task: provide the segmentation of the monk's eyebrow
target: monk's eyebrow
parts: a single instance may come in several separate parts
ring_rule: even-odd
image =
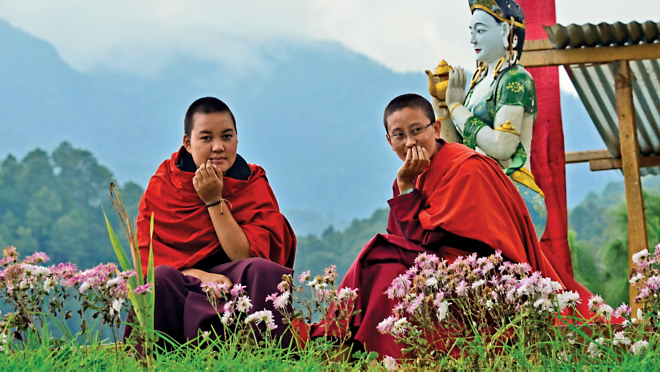
[[[221,133],[233,133],[234,131],[234,129],[232,128],[228,128],[222,131],[224,132]]]
[[[212,131],[207,130],[203,130],[198,133],[200,134],[212,134]]]

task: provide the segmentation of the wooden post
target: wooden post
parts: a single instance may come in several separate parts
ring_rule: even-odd
[[[616,95],[616,106],[619,122],[619,132],[628,216],[628,243],[629,269],[633,268],[632,256],[636,253],[648,248],[646,224],[644,210],[644,203],[641,184],[639,161],[639,147],[637,135],[636,119],[634,113],[632,82],[632,76],[628,60],[620,60],[614,63],[614,72]],[[633,309],[633,315],[639,306],[633,302],[637,294],[636,288],[629,284],[630,304]]]

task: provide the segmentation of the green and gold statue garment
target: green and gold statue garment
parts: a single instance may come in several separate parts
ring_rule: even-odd
[[[535,86],[531,75],[521,66],[517,64],[500,73],[498,77],[494,79],[486,95],[482,100],[472,101],[473,88],[468,92],[464,105],[473,115],[466,121],[462,132],[457,126],[457,132],[462,136],[464,144],[473,149],[477,148],[476,137],[480,129],[487,125],[494,130],[506,131],[520,135],[509,122],[495,125],[494,119],[499,109],[506,105],[523,107],[525,113],[531,115],[535,120],[537,112]],[[530,170],[524,167],[527,162],[527,153],[523,144],[519,142],[508,166],[502,168],[514,183],[524,200],[530,213],[539,239],[543,234],[547,221],[547,211],[544,196],[541,190],[537,185]]]

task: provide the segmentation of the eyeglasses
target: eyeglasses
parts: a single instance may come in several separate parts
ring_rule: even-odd
[[[403,142],[406,136],[406,134],[409,134],[415,137],[419,136],[424,130],[428,128],[434,124],[434,122],[431,122],[431,123],[425,126],[412,129],[412,130],[405,132],[399,132],[391,135],[389,134],[387,135],[390,140],[395,143],[399,143]]]

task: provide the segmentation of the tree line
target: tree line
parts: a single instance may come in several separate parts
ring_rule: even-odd
[[[0,248],[14,244],[22,256],[38,251],[46,252],[53,263],[71,262],[82,268],[89,268],[104,262],[114,262],[116,258],[110,244],[103,214],[105,212],[126,248],[126,239],[110,199],[108,188],[114,177],[110,170],[99,163],[90,151],[75,148],[67,142],[62,142],[51,154],[37,148],[20,160],[9,154],[0,164]],[[628,300],[627,217],[623,183],[609,183],[601,194],[592,193],[580,204],[569,212],[569,241],[576,278],[594,293],[601,294],[612,306]],[[364,245],[377,233],[384,233],[389,210],[377,209],[369,218],[354,219],[345,230],[337,230],[330,225],[320,236],[313,235],[299,236],[295,266],[296,272],[310,270],[314,273],[321,273],[325,267],[335,264],[341,277],[346,272]],[[645,203],[650,249],[660,242],[660,178],[645,189]],[[118,189],[131,218],[137,217],[137,206],[144,190],[137,183],[127,182]]]
[[[74,148],[69,142],[63,142],[51,153],[38,149],[31,151],[20,161],[10,154],[0,164],[0,247],[14,245],[22,256],[38,251],[46,252],[53,262],[71,262],[82,268],[88,268],[103,262],[117,261],[111,246],[103,214],[104,209],[121,239],[123,230],[110,201],[109,186],[114,179],[112,172],[104,166],[99,164],[91,152]],[[120,187],[121,195],[132,216],[136,215],[138,203],[144,190],[131,181]]]

